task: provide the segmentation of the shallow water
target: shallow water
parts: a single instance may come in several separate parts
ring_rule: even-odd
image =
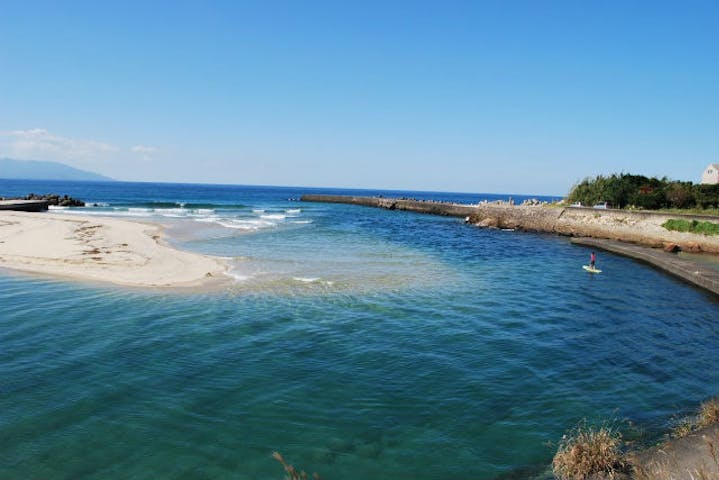
[[[672,416],[693,409],[699,401],[719,391],[717,299],[629,259],[599,253],[600,276],[581,271],[589,252],[558,237],[516,232],[489,231],[463,225],[460,220],[351,206],[298,203],[299,189],[192,186],[77,184],[59,191],[104,204],[105,214],[124,215],[141,202],[200,204],[207,212],[166,218],[168,205],[146,214],[170,223],[175,242],[191,250],[234,258],[236,283],[224,292],[194,295],[136,291],[0,273],[0,478],[107,479],[241,479],[282,478],[282,471],[269,454],[278,449],[292,462],[329,479],[391,478],[408,479],[527,477],[544,472],[554,452],[544,443],[556,440],[580,419],[630,419],[651,437],[671,423]],[[273,220],[257,229],[235,228],[204,220],[213,214],[226,221]],[[0,187],[39,190],[48,185],[17,182]],[[442,194],[453,202],[474,197]]]

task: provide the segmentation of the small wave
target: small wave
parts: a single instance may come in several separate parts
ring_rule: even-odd
[[[270,220],[284,220],[286,217],[286,215],[280,214],[264,214],[266,215],[261,215],[260,218]]]
[[[314,222],[311,220],[295,220],[297,221],[293,221],[290,223],[297,224],[310,224]]]
[[[240,204],[231,204],[209,203],[199,202],[195,203],[191,202],[160,202],[151,202],[123,203],[118,203],[111,206],[115,207],[128,208],[165,209],[173,209],[177,208],[189,210],[215,210],[219,209],[230,210],[242,209],[247,208],[246,205]],[[111,205],[105,204],[104,206],[109,206]]]
[[[320,281],[320,278],[316,277],[293,277],[293,280],[304,283],[312,283]]]
[[[298,208],[296,209],[287,209],[284,211],[288,214],[297,214],[301,213],[302,210]]]
[[[251,276],[244,274],[241,273],[233,269],[228,270],[224,273],[228,276],[232,277],[235,281],[240,282],[244,282],[250,279],[252,277]]]
[[[49,205],[48,208],[50,210],[66,210],[70,207],[64,206]]]
[[[188,203],[184,205],[185,208],[193,210],[235,210],[244,209],[248,206],[241,204],[232,204],[198,203]]]
[[[154,212],[163,215],[183,215],[188,213],[188,210],[183,208],[167,208],[163,209],[153,209]]]
[[[217,217],[197,217],[193,219],[195,220],[194,221],[206,223],[215,223],[221,220]]]
[[[181,203],[175,202],[139,202],[137,203],[133,203],[125,204],[121,203],[113,206],[120,207],[124,207],[129,209],[127,210],[140,209],[146,209],[150,210],[154,209],[173,208],[182,208]]]
[[[330,287],[334,285],[334,281],[323,280],[318,277],[291,277],[294,281],[306,284],[316,284],[328,286]]]
[[[234,219],[220,218],[218,219],[213,219],[216,223],[224,227],[241,230],[253,231],[274,226],[274,223],[260,220],[244,219]]]
[[[257,214],[261,214],[265,213],[265,210],[263,209],[252,209],[252,212]]]

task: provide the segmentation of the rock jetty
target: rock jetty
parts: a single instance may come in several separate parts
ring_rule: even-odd
[[[661,225],[669,219],[681,218],[692,220],[719,222],[719,218],[694,215],[669,214],[658,212],[584,208],[553,206],[533,202],[529,205],[514,205],[510,202],[483,202],[472,205],[410,199],[329,195],[303,195],[300,200],[308,202],[342,203],[397,210],[464,218],[467,223],[483,227],[521,230],[556,234],[577,237],[593,237],[634,243],[645,246],[697,253],[701,252],[719,254],[719,237],[668,230]]]
[[[486,228],[496,228],[551,233],[573,237],[590,237],[594,240],[583,242],[578,238],[575,243],[600,248],[641,260],[680,278],[694,285],[719,295],[719,280],[715,271],[705,268],[692,268],[693,262],[679,259],[673,253],[682,252],[719,254],[719,236],[714,236],[668,230],[661,225],[669,219],[680,217],[690,220],[711,221],[719,222],[719,218],[702,216],[667,214],[656,212],[615,210],[551,206],[537,204],[516,206],[509,202],[483,202],[473,205],[448,203],[410,199],[398,199],[379,197],[361,197],[326,195],[303,195],[300,200],[310,202],[343,203],[374,207],[464,218],[467,223]],[[632,243],[636,248],[628,248]],[[653,247],[646,250],[640,247]],[[621,248],[622,243],[628,247]]]
[[[81,200],[70,197],[67,195],[60,195],[52,193],[44,194],[40,195],[32,193],[29,193],[23,200],[42,200],[47,201],[49,205],[65,207],[81,207],[85,206],[85,202]]]
[[[32,212],[47,211],[49,206],[72,207],[81,207],[87,204],[83,201],[70,197],[67,195],[60,195],[51,193],[39,195],[31,193],[22,198],[9,198],[0,197],[0,210],[25,211]]]

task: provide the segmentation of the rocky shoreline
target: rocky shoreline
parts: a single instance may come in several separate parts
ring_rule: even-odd
[[[84,201],[70,197],[67,195],[60,195],[52,193],[39,195],[39,194],[30,193],[22,200],[42,200],[47,201],[49,205],[64,207],[82,207],[86,205]]]
[[[31,193],[21,198],[8,198],[0,197],[0,201],[24,201],[45,202],[47,205],[63,207],[82,207],[87,205],[84,201],[65,195],[61,195],[52,193],[44,194],[39,194]]]
[[[513,205],[509,203],[481,203],[474,205],[467,205],[410,199],[324,195],[304,195],[300,200],[308,202],[342,203],[396,210],[464,218],[466,222],[480,227],[510,229],[556,234],[573,237],[575,243],[602,249],[640,260],[684,280],[693,285],[719,295],[719,271],[699,265],[695,262],[678,258],[675,254],[681,251],[696,253],[719,254],[719,236],[671,231],[661,225],[668,220],[679,218],[701,221],[714,220],[719,222],[719,218],[695,215],[666,214],[661,212],[635,211],[564,207],[552,207],[544,205]]]
[[[482,227],[512,229],[556,234],[577,237],[588,237],[622,241],[655,248],[665,248],[672,251],[719,254],[719,236],[711,236],[667,230],[661,225],[668,220],[678,218],[701,221],[714,220],[719,222],[719,218],[695,215],[669,214],[658,212],[562,207],[554,207],[539,205],[512,205],[508,203],[483,203],[471,205],[404,199],[326,195],[303,195],[300,200],[310,202],[343,203],[395,210],[403,210],[421,213],[465,218],[468,223]]]

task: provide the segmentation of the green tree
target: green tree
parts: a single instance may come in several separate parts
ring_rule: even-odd
[[[692,208],[695,204],[695,197],[691,182],[670,182],[664,189],[668,208],[679,208],[677,209]]]

